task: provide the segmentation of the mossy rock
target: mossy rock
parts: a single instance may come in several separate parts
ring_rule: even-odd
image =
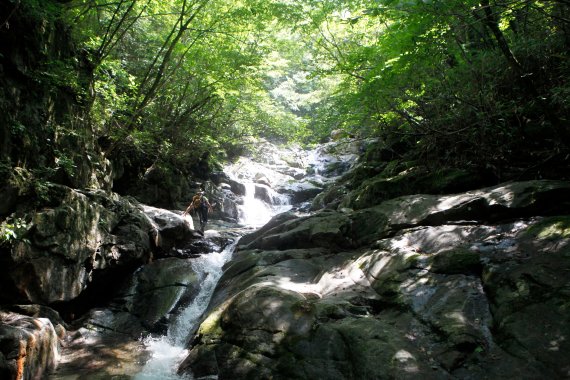
[[[570,216],[557,216],[555,217],[547,218],[530,227],[526,232],[527,237],[535,238],[541,240],[553,240],[570,238]]]
[[[444,194],[455,193],[474,189],[482,185],[483,181],[477,174],[467,170],[449,168],[436,171],[430,171],[426,168],[421,166],[416,166],[405,170],[392,177],[385,177],[389,167],[381,174],[364,182],[355,190],[341,203],[341,207],[346,207],[358,209],[369,207],[379,204],[386,200],[404,195],[419,194]]]
[[[416,166],[414,162],[407,162],[400,160],[393,160],[386,164],[384,169],[381,174],[385,178],[389,178],[397,175],[412,167]]]
[[[347,191],[343,186],[336,185],[332,185],[316,196],[313,200],[311,206],[311,210],[315,211],[330,206],[334,206],[339,204],[344,196],[346,195]]]
[[[384,161],[384,162],[393,160],[397,157],[400,157],[411,149],[413,146],[402,139],[398,139],[398,140],[391,143],[389,142],[378,141],[377,143],[369,145],[364,155],[364,160],[367,161]]]
[[[344,174],[341,178],[339,182],[344,183],[351,189],[353,189],[357,187],[364,181],[377,176],[381,174],[385,169],[387,164],[384,162],[369,162],[357,165],[351,170]]]
[[[431,260],[431,271],[436,273],[451,274],[466,274],[477,273],[481,271],[481,264],[479,254],[468,249],[460,247],[440,252],[433,256]]]

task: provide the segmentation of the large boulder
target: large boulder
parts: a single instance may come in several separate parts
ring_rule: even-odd
[[[303,202],[312,200],[316,196],[323,191],[323,187],[318,186],[313,183],[305,181],[301,181],[299,182],[295,182],[284,186],[279,189],[279,192],[289,195],[292,204],[298,204]]]
[[[298,379],[465,378],[565,378],[569,370],[567,359],[570,349],[564,337],[570,334],[566,308],[570,301],[568,276],[561,275],[570,265],[570,224],[567,217],[529,217],[533,215],[567,214],[570,210],[568,199],[570,183],[549,181],[530,181],[505,185],[449,196],[422,195],[401,197],[370,208],[354,211],[326,211],[302,218],[291,212],[279,215],[258,231],[241,239],[234,260],[226,268],[180,372],[192,371],[197,377]]]
[[[51,200],[52,205],[42,208],[25,218],[29,221],[27,234],[0,257],[1,284],[4,290],[0,297],[4,303],[31,303],[48,304],[68,301],[77,297],[89,284],[95,271],[101,271],[121,267],[135,267],[149,260],[152,255],[149,234],[152,226],[135,203],[111,193],[96,191],[77,191],[62,186],[52,188]]]
[[[173,313],[183,298],[192,298],[196,295],[200,288],[199,278],[194,270],[190,260],[171,258],[165,258],[154,262],[141,268],[141,270],[136,272],[132,279],[132,288],[126,287],[135,291],[124,295],[126,296],[120,299],[126,301],[125,310],[136,316],[148,332],[156,328],[158,323],[164,324],[171,319]]]
[[[570,202],[566,196],[570,190],[570,183],[554,181],[529,181],[517,183],[509,183],[485,189],[454,195],[443,196],[431,195],[416,195],[404,196],[386,201],[376,206],[352,212],[346,209],[342,211],[324,210],[309,217],[287,218],[278,217],[280,222],[269,223],[270,228],[265,228],[262,236],[257,232],[255,241],[249,243],[248,249],[272,249],[305,248],[315,246],[357,247],[390,236],[400,229],[415,226],[442,224],[446,222],[461,223],[490,222],[497,220],[540,214],[545,215],[554,214],[570,208]],[[251,240],[247,236],[243,241]]]
[[[158,208],[147,206],[141,206],[151,225],[151,233],[155,246],[161,254],[166,254],[176,246],[179,246],[187,240],[201,236],[192,231],[194,227],[192,217],[186,213],[185,217],[178,213]]]
[[[84,327],[90,326],[91,334],[97,330],[102,337],[109,331],[125,335],[135,339],[147,332],[165,332],[168,323],[171,319],[182,301],[193,298],[199,290],[199,279],[192,267],[191,261],[187,259],[171,258],[163,258],[142,267],[121,286],[116,289],[110,308],[92,308],[82,319],[80,324]]]
[[[5,379],[12,379],[16,380],[25,379],[39,379],[44,378],[56,368],[59,357],[58,336],[49,318],[37,318],[11,312],[0,312],[0,378]]]
[[[486,183],[478,173],[465,170],[444,168],[437,171],[431,171],[423,166],[415,166],[407,168],[401,168],[393,174],[394,168],[389,164],[382,173],[370,178],[359,178],[360,172],[369,173],[371,168],[363,165],[346,177],[344,182],[349,182],[348,187],[354,188],[342,201],[339,207],[347,207],[356,209],[367,208],[398,196],[421,193],[426,194],[445,194],[459,192],[474,189]]]
[[[116,170],[118,178],[114,181],[113,191],[125,195],[130,195],[136,198],[141,203],[157,207],[167,208],[171,209],[176,208],[188,201],[188,194],[191,194],[192,186],[193,185],[188,175],[177,168],[167,165],[154,163],[145,169],[137,165],[130,167],[133,163],[122,160],[115,163]],[[142,161],[139,165],[143,165]]]
[[[346,235],[351,226],[351,220],[347,215],[337,212],[323,212],[311,217],[300,217],[288,220],[270,229],[247,245],[245,249],[282,249],[280,250],[299,248],[326,247],[337,250],[343,248],[348,248],[353,246],[352,238]]]

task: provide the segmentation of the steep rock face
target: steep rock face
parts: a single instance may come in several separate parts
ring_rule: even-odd
[[[550,181],[531,181],[510,184],[449,196],[405,196],[354,212],[327,211],[300,218],[291,213],[281,214],[257,232],[242,239],[234,260],[226,269],[189,354],[179,371],[191,370],[197,377],[215,375],[221,378],[329,379],[432,378],[564,378],[570,369],[567,359],[570,351],[566,338],[570,333],[568,279],[564,274],[570,266],[570,238],[568,217],[537,217],[532,215],[562,215],[570,213],[570,183]]]
[[[135,204],[115,195],[101,192],[82,192],[63,187],[56,187],[52,198],[53,206],[44,208],[31,215],[31,222],[28,226],[27,238],[16,243],[9,252],[2,252],[2,287],[7,290],[2,293],[2,300],[7,303],[24,302],[47,304],[72,300],[78,296],[88,285],[92,279],[94,272],[125,266],[136,266],[148,261],[151,256],[151,244],[148,233],[152,230],[152,225]]]
[[[62,1],[46,0],[42,3],[5,1],[0,4],[0,14],[4,15],[0,29],[0,137],[0,189],[11,196],[0,200],[0,216],[13,212],[18,203],[24,203],[28,199],[19,199],[18,194],[31,194],[33,190],[22,188],[34,176],[42,176],[38,180],[47,180],[77,188],[89,187],[110,189],[112,180],[110,162],[104,158],[100,151],[91,125],[87,122],[85,100],[90,92],[93,68],[86,56],[77,50],[73,43],[71,32],[61,20]],[[33,172],[39,168],[43,169],[42,174]]]
[[[61,186],[52,186],[48,205],[25,217],[29,220],[27,234],[10,249],[2,247],[0,258],[0,298],[7,317],[0,320],[1,340],[7,344],[0,349],[5,358],[0,360],[0,373],[6,373],[6,379],[20,379],[18,372],[26,373],[25,378],[35,379],[52,370],[61,352],[58,341],[65,342],[64,356],[66,364],[73,361],[73,368],[94,368],[98,362],[103,369],[112,362],[120,363],[126,357],[135,367],[141,358],[140,343],[132,343],[143,334],[165,331],[168,323],[179,307],[197,295],[200,282],[188,258],[193,254],[191,249],[179,250],[204,238],[191,230],[191,223],[178,213],[141,205],[132,199],[101,191],[80,191]],[[27,337],[26,325],[43,326],[37,334],[50,337],[50,346],[39,348],[40,337]],[[61,312],[71,327],[67,326],[55,311],[42,309],[36,312],[28,306],[12,306],[13,303],[35,303],[49,305]],[[100,344],[117,353],[116,357],[108,354],[93,362],[84,360],[96,351],[92,346]],[[24,324],[12,324],[15,319],[29,321]],[[18,339],[32,343],[28,345],[17,343]],[[22,319],[16,313],[26,314],[28,319]],[[10,347],[18,344],[20,348],[14,352]],[[41,318],[48,318],[52,324],[45,323]],[[53,325],[58,333],[55,337]]]
[[[113,190],[123,195],[130,195],[134,197],[143,204],[164,208],[182,208],[184,204],[189,202],[193,193],[193,184],[188,175],[176,168],[154,164],[150,165],[146,170],[136,167],[124,167],[121,162],[114,162],[116,178],[113,182]],[[143,175],[138,175],[141,170]]]

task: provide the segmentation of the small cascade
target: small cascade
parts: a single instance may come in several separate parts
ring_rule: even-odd
[[[314,176],[320,176],[325,170],[326,161],[322,158],[323,154],[321,146],[308,152],[307,159],[308,166],[312,167],[314,171]]]
[[[152,355],[151,359],[145,364],[141,372],[133,378],[137,380],[174,380],[187,379],[176,374],[177,366],[188,354],[186,347],[189,339],[189,335],[194,329],[199,319],[207,307],[216,285],[222,274],[222,267],[230,258],[237,243],[237,239],[220,253],[211,253],[192,260],[192,264],[196,273],[200,275],[201,290],[192,303],[185,308],[170,325],[167,335],[157,338],[149,337],[143,340],[147,349]]]
[[[277,193],[271,189],[268,189],[271,201],[271,205],[265,202],[255,196],[256,191],[255,187],[256,183],[246,183],[245,186],[246,191],[243,200],[243,204],[238,207],[239,211],[239,220],[240,224],[255,228],[260,227],[267,223],[275,214],[286,211],[291,208],[289,198],[285,195]]]
[[[289,196],[285,194],[281,194],[273,190],[274,189],[268,189],[270,190],[271,202],[272,207],[276,213],[282,212],[287,210],[281,210],[280,207],[285,205],[285,209],[291,208],[290,207],[291,203],[290,202],[290,198]]]

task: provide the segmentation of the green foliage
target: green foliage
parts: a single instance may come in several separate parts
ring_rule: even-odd
[[[76,64],[71,58],[67,60],[51,60],[45,63],[42,68],[35,73],[34,76],[37,80],[45,85],[59,87],[69,90],[76,94],[84,96],[86,95],[77,75]]]
[[[54,0],[24,0],[14,1],[10,0],[11,2],[18,3],[14,6],[21,6],[25,11],[28,16],[39,19],[46,19],[52,21],[56,19],[60,16],[61,12],[61,5],[58,1]]]
[[[72,157],[69,156],[64,153],[57,150],[55,150],[56,158],[55,157],[55,162],[57,166],[57,168],[61,168],[69,177],[73,177],[75,176],[75,172],[76,166],[74,161]]]
[[[271,47],[267,42],[272,20],[283,12],[282,6],[258,0],[247,0],[228,2],[219,0],[165,1],[151,0],[143,4],[131,1],[117,3],[84,1],[69,8],[66,18],[79,26],[74,30],[77,40],[90,54],[91,60],[96,66],[91,116],[98,134],[111,141],[110,149],[126,152],[134,149],[153,160],[170,162],[182,167],[188,166],[207,151],[223,155],[221,148],[230,141],[254,134],[288,138],[298,126],[298,120],[268,96],[263,86],[264,74],[258,67]]]
[[[30,225],[22,218],[11,216],[1,222],[0,223],[0,245],[12,245],[15,241],[20,241],[29,242],[24,237]]]
[[[523,1],[482,6],[483,2],[360,1],[338,2],[330,0],[310,12],[312,23],[305,25],[305,31],[313,31],[313,53],[321,65],[313,74],[323,78],[333,75],[341,75],[343,80],[323,103],[310,125],[340,128],[362,136],[378,136],[388,139],[398,135],[403,140],[415,139],[418,143],[412,153],[434,165],[442,163],[486,168],[493,167],[498,175],[501,167],[512,165],[516,159],[521,166],[531,166],[537,155],[562,159],[569,150],[568,110],[569,64],[568,45],[570,26],[567,20],[559,18],[570,10],[567,4]],[[552,151],[550,156],[537,152]]]
[[[516,159],[528,167],[536,160],[548,160],[553,155],[564,158],[570,146],[569,115],[570,77],[568,5],[564,2],[519,1],[503,3],[478,1],[320,0],[294,1],[268,0],[172,0],[126,1],[79,0],[62,4],[56,1],[24,0],[29,13],[56,22],[64,22],[72,30],[81,59],[63,57],[45,62],[33,75],[40,84],[70,90],[86,102],[88,114],[85,118],[109,156],[128,157],[139,171],[158,161],[187,170],[207,152],[217,162],[240,150],[236,145],[254,135],[281,142],[313,143],[327,140],[333,130],[342,130],[347,135],[403,142],[413,158],[434,166],[445,165],[499,169]],[[55,140],[47,158],[54,163],[42,174],[35,171],[28,181],[39,195],[51,172],[60,169],[73,178],[76,156],[63,147],[60,140]],[[25,146],[37,144],[43,137],[30,132],[26,122],[16,118],[9,129]],[[92,84],[80,77],[78,68],[86,66],[93,70]],[[75,129],[52,124],[57,136]],[[90,131],[76,141],[86,142]]]
[[[19,196],[35,198],[41,201],[49,201],[49,194],[52,184],[52,183],[45,179],[54,173],[55,169],[47,168],[43,168],[31,170],[21,167],[12,167],[8,179],[8,184],[16,190]]]

